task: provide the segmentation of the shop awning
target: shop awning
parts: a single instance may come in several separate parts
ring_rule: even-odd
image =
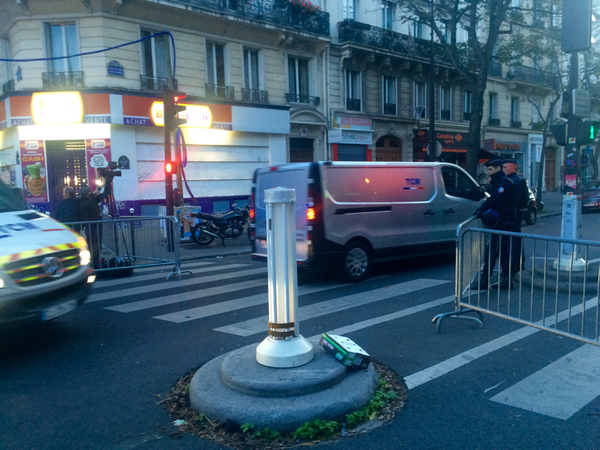
[[[502,158],[500,156],[484,149],[479,149],[478,152],[478,160],[480,163],[484,163],[490,160]]]

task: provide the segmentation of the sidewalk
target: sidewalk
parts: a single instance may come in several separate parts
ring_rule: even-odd
[[[563,195],[558,191],[554,192],[542,193],[542,200],[544,207],[542,211],[538,211],[538,218],[543,217],[548,217],[562,214]]]

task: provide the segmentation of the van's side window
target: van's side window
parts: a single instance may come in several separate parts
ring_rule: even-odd
[[[449,167],[444,167],[442,170],[444,185],[447,195],[463,198],[470,200],[475,200],[477,189],[476,185],[462,172]]]

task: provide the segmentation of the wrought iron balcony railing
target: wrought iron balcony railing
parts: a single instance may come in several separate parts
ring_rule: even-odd
[[[522,122],[520,121],[511,120],[511,128],[521,128],[522,126]]]
[[[449,110],[441,110],[440,113],[440,119],[443,120],[451,120],[451,111]]]
[[[490,118],[492,117],[488,118],[488,125],[491,126],[500,126],[501,124],[501,120],[497,118]]]
[[[43,88],[48,89],[71,87],[75,87],[79,88],[84,87],[83,76],[83,72],[78,71],[76,72],[46,72],[42,73]]]
[[[308,13],[301,11],[298,5],[282,2],[278,0],[262,0],[258,1],[238,0],[172,0],[173,2],[183,4],[193,8],[205,9],[223,13],[229,15],[233,15],[281,26],[296,28],[302,31],[319,35],[330,36],[330,26],[329,13],[322,11],[316,11]]]
[[[206,98],[215,99],[231,100],[235,100],[235,95],[234,88],[230,86],[221,86],[210,84],[205,84]]]
[[[268,92],[266,91],[258,90],[242,89],[242,101],[249,103],[268,104]]]
[[[394,103],[384,103],[384,114],[389,115],[396,115],[397,113],[396,104]]]
[[[518,65],[516,65],[509,68],[507,75],[507,79],[538,85],[545,85],[553,89],[557,87],[558,83],[558,78],[555,74],[538,69]]]
[[[339,39],[341,44],[348,42],[377,48],[382,50],[389,51],[408,56],[412,58],[420,58],[424,60],[428,60],[431,53],[431,43],[427,40],[416,38],[402,34],[386,29],[373,26],[352,20],[348,19],[338,23]],[[442,46],[436,43],[435,48],[435,60],[439,64],[451,65],[451,62]]]
[[[15,89],[15,87],[14,80],[12,79],[4,83],[2,88],[3,94],[5,94],[9,92],[13,92]]]
[[[170,88],[170,83],[168,78],[156,77],[151,77],[140,75],[141,89],[146,91],[163,92]],[[173,82],[175,91],[177,89],[177,81],[176,78]]]
[[[361,111],[361,100],[359,99],[347,98],[346,101],[346,110],[353,111]]]
[[[286,99],[288,103],[297,103],[308,104],[312,106],[320,106],[320,98],[318,97],[294,94],[286,93]]]

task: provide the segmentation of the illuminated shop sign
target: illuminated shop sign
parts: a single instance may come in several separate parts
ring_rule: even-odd
[[[83,118],[83,105],[81,96],[79,92],[56,92],[52,93],[34,93],[32,96],[31,107],[33,122],[36,124],[60,124],[81,123]]]
[[[178,117],[187,119],[187,123],[180,126],[182,127],[205,128],[210,128],[212,123],[212,114],[209,108],[206,106],[183,104],[186,108],[186,110],[178,114]],[[151,109],[151,116],[153,123],[157,126],[164,126],[164,121],[163,102],[153,102]]]

